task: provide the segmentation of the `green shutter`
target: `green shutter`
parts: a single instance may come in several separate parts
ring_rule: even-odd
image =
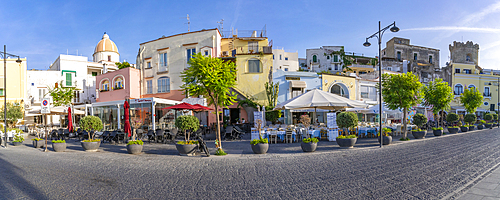
[[[66,86],[72,86],[72,78],[71,73],[66,73]]]

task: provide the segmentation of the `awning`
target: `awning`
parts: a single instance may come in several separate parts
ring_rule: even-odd
[[[304,81],[289,81],[291,89],[292,88],[306,88],[307,86],[306,82]]]

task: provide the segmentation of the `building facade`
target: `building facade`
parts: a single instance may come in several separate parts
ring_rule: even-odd
[[[141,98],[140,91],[140,70],[130,67],[99,75],[96,78],[96,82],[98,85],[98,93],[97,97],[96,102],[100,102],[115,101],[127,99],[136,99]]]
[[[273,72],[274,72],[281,69],[281,70],[286,71],[298,71],[299,67],[298,58],[298,53],[297,51],[293,52],[288,52],[283,48],[279,48],[281,49],[274,49],[272,50],[273,56]]]
[[[340,55],[332,55],[332,53],[339,51],[344,47],[342,46],[321,46],[323,47],[312,49],[306,49],[306,57],[307,67],[309,71],[318,72],[326,71],[330,73],[342,72],[341,60]]]

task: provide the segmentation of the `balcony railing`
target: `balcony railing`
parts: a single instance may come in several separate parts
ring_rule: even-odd
[[[461,95],[463,92],[464,91],[454,91],[454,95]]]
[[[272,54],[272,47],[266,46],[253,47],[245,46],[240,46],[235,48],[235,51],[233,49],[233,54],[234,56],[234,52],[237,54]]]
[[[491,93],[483,93],[483,96],[486,97],[491,97]]]

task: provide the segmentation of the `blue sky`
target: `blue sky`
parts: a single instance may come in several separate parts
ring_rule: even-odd
[[[217,27],[217,22],[224,18],[224,31],[230,30],[232,27],[239,30],[259,30],[267,26],[267,35],[274,45],[299,52],[299,57],[305,57],[305,49],[333,45],[344,45],[347,51],[372,56],[377,56],[376,38],[371,40],[372,46],[368,48],[362,46],[366,37],[378,31],[378,20],[382,21],[382,27],[395,21],[401,31],[397,33],[386,32],[383,38],[383,44],[394,36],[411,39],[411,44],[440,49],[441,67],[447,62],[449,54],[448,45],[455,41],[472,41],[480,45],[480,66],[484,68],[500,69],[500,36],[500,1],[494,1],[388,1],[257,1],[188,1],[127,1],[25,1],[21,0],[10,2],[0,7],[0,45],[6,44],[8,52],[28,58],[28,69],[46,69],[61,54],[83,55],[91,59],[95,46],[106,31],[119,48],[121,59],[134,63],[140,43],[164,36],[187,32],[186,15],[190,15],[192,31]]]

